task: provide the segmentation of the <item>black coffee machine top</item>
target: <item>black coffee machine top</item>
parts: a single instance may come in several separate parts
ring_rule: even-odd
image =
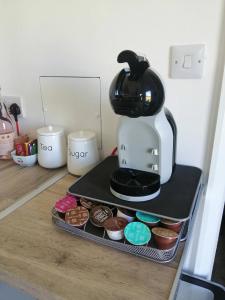
[[[124,115],[130,117],[151,116],[158,113],[161,109],[164,103],[164,89],[160,79],[155,72],[151,70],[148,60],[142,56],[138,56],[135,52],[128,50],[124,50],[118,56],[117,61],[120,63],[128,62],[129,68],[123,69],[117,74],[112,82],[110,89],[110,101],[115,113],[120,115]]]

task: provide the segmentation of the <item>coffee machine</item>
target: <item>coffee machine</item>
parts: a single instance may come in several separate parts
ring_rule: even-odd
[[[123,200],[136,202],[152,200],[159,195],[161,185],[167,182],[171,177],[175,163],[176,147],[176,125],[172,114],[164,107],[165,95],[163,85],[159,77],[150,67],[148,60],[143,56],[138,55],[134,52],[129,50],[124,50],[118,56],[117,61],[120,63],[128,63],[129,67],[121,70],[115,77],[112,82],[110,89],[110,99],[112,107],[115,113],[121,115],[118,128],[118,154],[119,168],[112,175],[110,181],[110,189],[113,195]]]

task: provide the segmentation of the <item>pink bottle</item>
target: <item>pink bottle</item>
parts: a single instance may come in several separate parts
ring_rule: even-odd
[[[11,157],[10,153],[13,151],[14,147],[14,141],[15,135],[12,121],[7,111],[5,103],[2,100],[1,93],[0,95],[0,159],[10,159]]]

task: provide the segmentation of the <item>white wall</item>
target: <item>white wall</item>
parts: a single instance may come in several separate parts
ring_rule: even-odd
[[[112,111],[109,103],[108,92],[112,78],[122,66],[116,63],[117,54],[122,50],[129,49],[145,53],[153,66],[161,75],[164,81],[166,92],[166,105],[173,113],[177,123],[178,131],[178,145],[177,162],[203,167],[207,147],[207,137],[209,133],[209,122],[214,101],[217,68],[223,8],[223,0],[172,0],[168,1],[158,0],[125,0],[121,1],[111,0],[60,0],[0,0],[0,42],[0,83],[4,94],[23,96],[25,103],[27,117],[23,124],[28,130],[42,125],[42,119],[39,76],[44,75],[100,76],[102,81],[103,146],[106,155],[115,144],[117,118]],[[190,44],[205,43],[207,52],[204,78],[199,80],[176,80],[168,78],[169,54],[170,45]]]

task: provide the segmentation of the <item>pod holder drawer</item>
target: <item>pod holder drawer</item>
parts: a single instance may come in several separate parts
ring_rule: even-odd
[[[52,220],[55,225],[60,229],[65,231],[73,235],[79,236],[97,243],[107,246],[138,256],[160,263],[166,263],[174,259],[181,239],[183,230],[185,225],[184,222],[176,243],[173,248],[166,250],[161,250],[157,249],[152,238],[148,244],[144,246],[135,246],[131,244],[125,239],[119,241],[115,241],[108,238],[107,232],[102,228],[97,227],[93,226],[90,221],[82,228],[77,228],[66,223],[59,215],[55,209],[52,210]]]

